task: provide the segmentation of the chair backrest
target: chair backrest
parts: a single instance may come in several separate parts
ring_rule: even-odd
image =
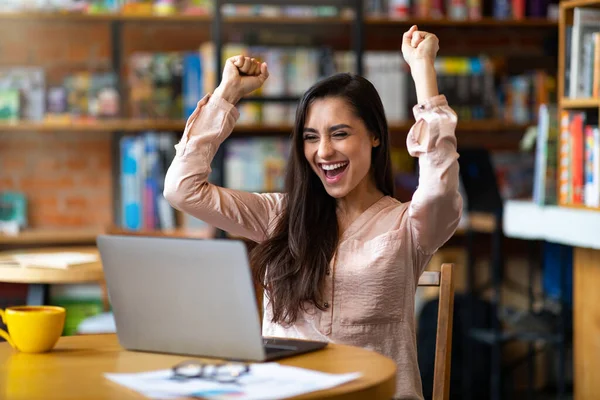
[[[418,286],[436,286],[440,288],[439,293],[439,300],[435,358],[433,388],[432,400],[446,400],[449,398],[451,363],[452,331],[454,297],[453,264],[442,264],[440,272],[428,271],[423,272],[418,282]]]

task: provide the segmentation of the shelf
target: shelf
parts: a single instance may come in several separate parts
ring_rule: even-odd
[[[560,7],[565,9],[569,8],[582,7],[600,7],[600,2],[599,4],[597,0],[573,0],[569,1],[562,1],[559,3]]]
[[[491,345],[499,342],[503,344],[517,340],[525,342],[532,342],[543,341],[549,343],[560,343],[562,339],[560,335],[557,334],[521,331],[507,332],[503,332],[497,335],[490,329],[472,329],[469,334],[473,339],[486,344]]]
[[[463,214],[463,217],[460,222],[455,233],[456,236],[461,236],[467,234],[469,230],[480,233],[493,233],[496,227],[496,223],[494,215],[490,213],[476,212],[471,212],[467,214]]]
[[[38,21],[42,20],[51,21],[72,21],[76,22],[101,21],[110,21],[114,20],[118,17],[113,14],[88,14],[65,12],[0,12],[0,20],[17,21]]]
[[[580,210],[591,211],[600,212],[600,208],[598,207],[589,207],[584,205],[568,204],[564,204],[557,207],[568,209],[573,209]]]
[[[152,130],[181,131],[185,128],[186,120],[147,120],[125,119],[110,119],[112,120],[80,121],[66,123],[50,122],[32,122],[28,121],[8,122],[0,122],[0,132],[20,132],[25,131],[56,132],[60,131],[69,132],[87,132],[118,131],[131,132]],[[526,124],[512,124],[497,120],[484,120],[480,121],[474,121],[458,122],[457,131],[472,131],[493,132],[522,131],[536,123]],[[291,125],[285,124],[281,125],[235,125],[234,135],[243,133],[258,134],[289,134],[293,130]],[[401,131],[406,133],[411,127],[413,122],[409,121],[405,123],[390,124],[389,129],[393,132]]]
[[[8,12],[4,13],[0,12],[0,20],[30,21],[50,21],[73,22],[89,22],[98,21],[102,22],[123,21],[156,22],[199,22],[210,23],[213,18],[208,15],[187,15],[183,14],[173,15],[145,15],[112,13],[103,13],[93,14],[62,12]]]
[[[30,121],[4,122],[0,123],[0,132],[14,132],[27,131],[50,132],[64,131],[65,132],[89,132],[112,131],[125,131],[129,132],[133,131],[156,130],[183,130],[185,126],[185,121],[181,120],[145,120],[123,119],[109,119],[105,120],[77,121],[63,123],[63,122],[41,122]]]
[[[520,131],[525,131],[528,127],[537,125],[535,121],[527,124],[509,123],[499,120],[462,121],[458,120],[456,131],[459,132],[477,132],[492,133],[497,132]],[[413,121],[401,124],[390,124],[388,129],[392,132],[407,132],[412,127]]]
[[[0,234],[0,245],[32,245],[77,244],[95,244],[97,235],[101,234],[102,230],[98,228],[67,228],[29,229],[23,231],[16,235],[12,235]]]
[[[507,237],[529,240],[542,240],[550,242],[585,248],[600,249],[600,235],[598,235],[598,226],[600,226],[600,210],[579,206],[540,206],[528,201],[520,201],[512,200],[505,203],[503,217],[503,226],[504,232]]]
[[[194,238],[205,239],[214,238],[213,231],[209,229],[203,230],[192,230],[183,228],[179,228],[168,230],[150,230],[132,231],[121,228],[115,228],[110,229],[109,233],[117,235],[140,236],[162,237],[181,238]]]
[[[10,13],[0,13],[0,20],[33,21],[65,21],[80,22],[103,21],[108,22],[113,21],[136,22],[181,22],[210,23],[213,17],[209,15],[188,15],[184,14],[170,15],[146,15],[111,13],[94,14],[50,12],[20,12]],[[394,26],[407,27],[413,24],[428,26],[473,27],[516,27],[557,28],[559,22],[542,18],[534,18],[519,20],[500,20],[488,17],[477,20],[425,19],[417,19],[401,20],[383,16],[381,17],[365,17],[366,26]],[[276,16],[272,17],[256,16],[233,16],[224,17],[224,21],[230,23],[275,24],[281,25],[294,24],[350,24],[354,19],[350,17],[298,17]]]
[[[410,27],[414,24],[425,27],[426,26],[471,27],[517,27],[554,28],[558,28],[558,21],[541,18],[533,18],[518,20],[514,19],[506,20],[501,20],[489,17],[485,17],[478,20],[462,20],[440,19],[416,19],[400,20],[387,17],[368,17],[366,20],[367,25],[397,25]]]
[[[114,234],[144,236],[173,237],[186,238],[207,238],[212,237],[212,233],[207,230],[192,230],[181,228],[170,230],[153,230],[129,231],[119,228],[110,228],[106,229],[94,228],[34,228],[25,230],[16,235],[12,235],[0,234],[0,246],[5,245],[49,245],[72,244],[91,244],[95,245],[97,236],[101,234]]]
[[[563,98],[560,103],[561,107],[564,109],[578,109],[599,108],[600,106],[600,98],[573,99],[567,98]]]

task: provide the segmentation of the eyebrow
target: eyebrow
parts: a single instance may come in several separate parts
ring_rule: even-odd
[[[347,128],[348,129],[352,129],[351,126],[344,124],[336,124],[338,125],[334,125],[328,128],[328,131],[331,132],[335,131],[339,129]],[[318,133],[318,131],[316,129],[308,127],[305,127],[303,130],[304,133],[309,132],[314,133]]]

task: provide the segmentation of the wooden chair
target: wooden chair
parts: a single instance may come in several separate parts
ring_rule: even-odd
[[[446,400],[449,398],[451,363],[452,331],[454,296],[454,283],[452,277],[454,264],[442,264],[440,272],[428,271],[423,272],[417,286],[426,287],[432,286],[439,287],[439,300],[434,371],[433,390],[432,400]]]

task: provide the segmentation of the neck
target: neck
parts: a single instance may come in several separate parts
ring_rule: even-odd
[[[337,199],[336,204],[338,219],[338,223],[341,233],[357,218],[372,205],[384,196],[382,192],[378,189],[372,179],[365,178],[359,185],[344,197]]]

